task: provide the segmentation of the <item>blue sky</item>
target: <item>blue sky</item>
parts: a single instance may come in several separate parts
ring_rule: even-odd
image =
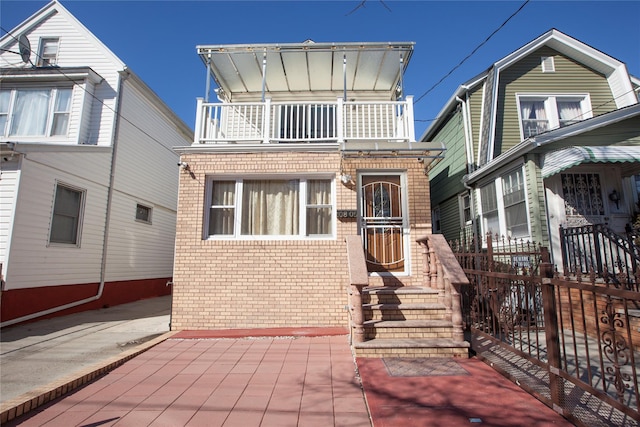
[[[417,44],[404,81],[406,94],[419,97],[446,75],[498,28],[522,5],[525,1],[420,1],[368,0],[360,7],[361,1],[124,1],[62,0],[62,4],[148,84],[189,126],[194,127],[196,97],[205,96],[205,69],[196,54],[195,46],[201,44],[301,42],[310,38],[319,42],[412,41]],[[415,105],[416,134],[420,135],[460,84],[486,69],[495,62],[553,27],[627,64],[630,73],[640,78],[640,1],[550,1],[530,0],[524,8],[449,76]],[[0,35],[8,32],[48,2],[38,0],[0,0]]]

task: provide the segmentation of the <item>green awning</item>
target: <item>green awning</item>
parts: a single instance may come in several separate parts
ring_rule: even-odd
[[[631,166],[629,175],[640,172],[640,146],[572,146],[548,153],[544,154],[542,161],[542,177],[547,178],[569,168],[580,164],[589,163],[624,163]]]

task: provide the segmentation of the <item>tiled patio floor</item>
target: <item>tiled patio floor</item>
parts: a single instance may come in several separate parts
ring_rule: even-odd
[[[370,426],[370,420],[346,335],[337,336],[285,338],[272,337],[223,339],[168,339],[78,391],[40,408],[7,425],[38,426],[208,426],[241,426],[310,426]]]
[[[36,409],[3,425],[70,427],[127,426],[137,427],[148,426],[329,427],[455,427],[459,426],[526,427],[569,426],[573,425],[478,359],[403,360],[391,359],[357,359],[359,378],[345,330],[302,329],[298,330],[260,330],[262,336],[250,338],[256,331],[236,331],[180,332],[123,364],[101,378],[74,392]]]

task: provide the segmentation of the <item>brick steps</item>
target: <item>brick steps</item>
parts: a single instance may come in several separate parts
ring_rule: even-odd
[[[362,343],[355,343],[354,348],[357,357],[405,357],[409,358],[424,357],[468,357],[468,349],[470,345],[467,341],[461,342],[446,338],[439,338],[435,339],[375,339],[366,341]]]
[[[413,286],[411,287],[376,287],[363,289],[362,300],[364,334],[365,342],[353,344],[356,357],[378,358],[383,357],[403,357],[407,358],[426,357],[468,357],[469,342],[453,340],[453,326],[451,321],[447,319],[447,312],[445,306],[437,301],[441,298],[438,290]]]

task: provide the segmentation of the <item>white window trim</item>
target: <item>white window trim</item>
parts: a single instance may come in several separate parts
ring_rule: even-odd
[[[57,66],[58,62],[60,47],[60,37],[41,37],[39,41],[38,56],[36,62],[38,67],[46,67]],[[55,41],[56,45],[55,57],[53,61],[46,64],[44,64],[44,52],[47,42],[52,42]]]
[[[473,223],[473,210],[471,209],[472,199],[469,193],[465,192],[458,195],[458,202],[459,212],[460,224],[462,228]],[[470,219],[466,221],[464,219],[464,199],[465,197],[469,199]]]
[[[362,208],[361,204],[362,196],[361,192],[362,188],[362,176],[398,175],[400,179],[403,215],[403,235],[404,255],[405,259],[404,266],[404,271],[398,272],[368,272],[369,276],[375,276],[386,277],[395,276],[400,277],[409,276],[411,272],[411,249],[409,211],[408,190],[407,186],[408,184],[406,171],[400,170],[372,170],[368,171],[358,171],[357,184],[358,192],[357,196],[358,202],[358,222],[363,221],[361,216]],[[362,228],[360,222],[358,225],[358,234]]]
[[[301,240],[335,240],[337,231],[337,220],[336,205],[337,201],[335,175],[310,173],[298,175],[284,174],[246,175],[242,177],[235,175],[208,175],[206,179],[206,186],[205,211],[203,227],[203,240],[213,241],[217,240],[248,241],[278,241]],[[242,200],[242,189],[244,180],[300,180],[299,209],[299,233],[295,235],[241,235],[241,229],[242,207],[238,205],[238,200]],[[306,183],[303,190],[302,180],[331,180],[332,234],[306,236]],[[234,220],[234,235],[209,235],[210,208],[212,204],[212,198],[211,186],[214,181],[235,181]]]
[[[9,99],[9,107],[6,113],[7,117],[4,129],[0,129],[0,139],[7,139],[9,138],[18,140],[22,139],[45,138],[48,140],[69,140],[72,122],[75,92],[75,85],[71,86],[67,84],[60,85],[56,84],[36,85],[11,85],[7,83],[3,85],[2,90],[10,92]],[[18,91],[39,90],[46,90],[49,90],[51,95],[49,101],[44,135],[10,135],[10,130],[14,120],[14,111],[17,94]],[[52,135],[55,111],[55,106],[59,89],[71,89],[69,111],[65,114],[68,114],[68,120],[66,133],[62,135]]]
[[[47,247],[65,247],[69,248],[74,247],[79,248],[81,247],[82,233],[84,218],[87,190],[67,183],[62,181],[56,180],[55,182],[51,208],[51,213],[49,223],[49,227],[47,239]],[[78,226],[76,239],[76,243],[51,242],[51,235],[55,210],[55,202],[58,186],[62,186],[74,191],[81,193],[81,198],[78,219]]]
[[[548,115],[549,127],[548,131],[560,128],[557,106],[557,99],[580,101],[581,115],[581,120],[592,118],[593,114],[590,97],[590,93],[515,93],[516,99],[518,123],[520,134],[520,140],[523,141],[529,137],[525,136],[522,124],[522,120],[521,101],[543,101],[545,104],[545,111]]]
[[[483,237],[486,233],[484,222],[484,214],[481,199],[481,194],[480,189],[492,183],[493,183],[496,193],[496,198],[498,217],[499,230],[498,235],[506,237],[508,236],[507,232],[506,215],[503,190],[503,176],[507,175],[519,169],[522,172],[523,182],[524,199],[526,212],[530,212],[527,182],[523,163],[517,167],[504,170],[492,181],[484,181],[476,190],[476,194],[481,203],[478,203],[480,223]],[[527,222],[528,234],[524,236],[516,237],[514,239],[531,239],[531,220],[530,215],[527,215]],[[496,234],[494,231],[492,234]]]

